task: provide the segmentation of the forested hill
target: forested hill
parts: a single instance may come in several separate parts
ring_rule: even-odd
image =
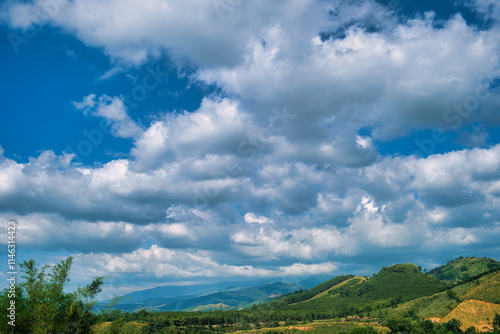
[[[478,275],[500,266],[500,262],[490,258],[463,257],[459,257],[453,260],[450,260],[444,265],[438,267],[428,272],[428,274],[438,279],[445,281],[456,282],[467,279],[470,277]]]
[[[329,281],[328,285],[323,284],[308,291],[297,294],[286,295],[260,307],[263,308],[274,308],[296,310],[315,310],[319,312],[333,312],[339,315],[354,312],[358,314],[390,306],[393,307],[402,302],[425,296],[431,295],[445,290],[448,286],[439,280],[421,272],[421,268],[409,263],[405,263],[383,268],[371,277],[340,276]],[[318,290],[320,286],[324,287]]]

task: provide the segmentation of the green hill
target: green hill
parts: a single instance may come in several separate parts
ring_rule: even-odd
[[[440,280],[452,282],[457,282],[486,272],[492,269],[500,266],[500,262],[490,258],[460,257],[450,261],[446,264],[438,267],[428,272],[428,274]]]
[[[285,296],[274,301],[269,304],[281,309],[298,310],[312,310],[320,312],[334,312],[340,316],[350,314],[368,312],[389,306],[393,307],[402,302],[425,296],[433,295],[446,289],[446,284],[433,277],[420,272],[420,268],[412,264],[397,264],[390,267],[384,267],[370,279],[342,276],[329,281],[338,283],[325,294],[314,298],[308,293],[308,299],[301,298],[297,301],[289,296]],[[326,289],[316,289],[318,294]]]

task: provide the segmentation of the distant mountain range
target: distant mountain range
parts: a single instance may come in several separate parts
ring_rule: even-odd
[[[134,312],[143,309],[147,311],[184,311],[201,310],[206,311],[218,309],[224,310],[246,308],[259,303],[268,301],[287,293],[299,290],[305,290],[318,284],[330,277],[322,275],[291,281],[276,282],[271,280],[228,282],[214,284],[177,286],[166,286],[137,291],[124,295],[121,303],[112,308],[130,312]],[[99,302],[96,307],[97,311],[106,308],[106,302]]]

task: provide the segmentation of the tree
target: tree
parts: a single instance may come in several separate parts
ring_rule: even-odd
[[[454,318],[444,324],[444,326],[448,331],[453,333],[456,334],[460,334],[464,332],[460,329],[461,325],[462,324],[460,320]]]
[[[453,299],[458,301],[458,297],[455,291],[451,290],[447,290],[446,294],[448,298]]]
[[[393,297],[390,301],[390,306],[394,308],[401,303],[402,299],[403,298],[399,296],[397,297]]]
[[[413,324],[411,320],[407,318],[403,317],[397,317],[395,318],[391,318],[386,320],[384,324],[384,325],[390,329],[392,333],[410,333],[412,328],[413,328]]]
[[[476,334],[477,332],[476,328],[474,326],[470,326],[472,327],[467,328],[465,332],[463,333],[470,334]]]
[[[495,314],[493,322],[493,326],[494,330],[500,330],[500,314],[495,313]]]
[[[359,326],[352,329],[347,333],[350,334],[378,334],[378,331],[376,330],[371,326]]]
[[[54,266],[45,265],[39,268],[35,260],[24,261],[20,266],[23,280],[16,288],[16,318],[20,320],[16,322],[16,333],[88,333],[95,319],[91,309],[96,303],[95,297],[100,292],[104,277],[96,277],[89,285],[69,293],[64,292],[64,285],[69,282],[69,275],[73,258],[69,257]],[[8,291],[4,290],[0,297],[0,306],[10,302]],[[0,322],[0,332],[7,333],[13,330],[4,322]]]

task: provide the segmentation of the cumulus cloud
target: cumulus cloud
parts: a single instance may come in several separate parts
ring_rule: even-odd
[[[248,265],[234,265],[222,264],[212,259],[210,253],[204,251],[188,250],[173,250],[153,245],[148,248],[141,248],[129,253],[117,254],[77,254],[74,261],[76,268],[86,268],[85,271],[75,273],[87,280],[99,275],[112,275],[112,284],[106,285],[103,294],[109,298],[116,292],[123,293],[130,283],[130,279],[143,280],[144,273],[154,276],[156,280],[142,281],[146,284],[156,283],[180,279],[210,279],[233,278],[240,279],[273,277],[277,279],[290,276],[329,274],[335,273],[338,267],[334,262],[327,262],[311,264],[296,263],[285,266],[278,266],[274,268],[265,268]]]
[[[223,159],[212,159],[211,165],[192,165],[193,172],[200,171],[207,174],[219,170],[224,163],[224,156],[230,153],[235,154],[239,142],[243,140],[246,132],[253,129],[250,115],[238,108],[237,102],[227,99],[213,100],[205,98],[196,113],[168,114],[164,119],[156,121],[136,140],[135,146],[131,152],[136,159],[136,167],[140,169],[154,169],[160,167],[163,163],[178,159],[196,159],[202,157],[219,157]]]
[[[500,235],[500,145],[488,146],[486,130],[500,124],[498,109],[498,24],[482,30],[466,22],[459,13],[439,21],[431,11],[411,18],[395,17],[391,10],[373,1],[286,1],[243,1],[222,14],[210,1],[167,2],[158,0],[133,1],[59,0],[51,8],[46,0],[6,4],[2,7],[2,19],[12,27],[21,29],[44,23],[74,35],[89,46],[98,46],[115,61],[127,63],[127,69],[163,55],[170,58],[180,70],[188,68],[191,82],[215,85],[217,92],[203,99],[197,111],[156,112],[153,122],[143,125],[131,119],[121,96],[89,94],[72,105],[84,114],[105,119],[114,136],[132,141],[129,157],[91,166],[72,164],[73,154],[45,151],[23,163],[6,157],[0,146],[0,208],[2,215],[17,218],[21,228],[20,242],[28,248],[78,253],[75,263],[90,268],[87,274],[153,274],[157,279],[236,276],[269,277],[307,273],[330,273],[338,269],[336,259],[389,256],[396,251],[419,254],[456,247],[475,249],[492,244],[492,236]],[[435,127],[463,133],[458,141],[469,148],[425,157],[380,155],[377,143]],[[478,12],[494,17],[498,7],[488,0],[470,2]],[[100,77],[105,81],[120,70],[115,67]],[[37,15],[43,7],[47,16]]]
[[[437,126],[448,128],[452,125],[451,117],[459,114],[445,114],[446,110],[473,94],[481,83],[477,78],[492,80],[491,76],[498,68],[495,60],[499,45],[496,41],[496,31],[480,31],[468,26],[460,15],[453,16],[442,28],[438,28],[431,12],[425,18],[412,20],[398,25],[390,32],[369,33],[362,28],[353,26],[347,30],[345,38],[323,40],[318,36],[313,36],[303,46],[304,59],[294,60],[295,49],[283,42],[292,38],[288,30],[277,25],[266,33],[277,37],[269,39],[265,46],[257,41],[252,45],[253,51],[240,66],[200,70],[199,78],[204,81],[216,83],[231,92],[256,101],[266,109],[274,105],[292,106],[298,113],[302,127],[296,129],[294,138],[302,140],[304,136],[320,137],[323,141],[332,136],[326,130],[325,124],[336,130],[348,124],[352,131],[364,126],[373,127],[373,137],[379,139],[390,139],[409,132],[413,128],[421,128]],[[477,120],[480,115],[464,112],[461,122]]]
[[[125,252],[134,250],[140,246],[144,240],[144,236],[139,233],[141,228],[130,223],[118,222],[92,222],[75,220],[73,221],[67,221],[60,216],[54,213],[48,214],[34,213],[26,215],[12,214],[4,214],[0,216],[3,221],[13,220],[17,222],[17,240],[19,244],[23,245],[23,249],[53,251],[57,252],[63,250],[71,252],[107,252],[114,253]]]
[[[57,1],[49,10],[48,1],[36,0],[29,3],[12,4],[5,9],[4,17],[12,27],[25,28],[32,24],[48,23],[73,33],[80,39],[89,45],[103,47],[108,54],[115,58],[121,58],[137,64],[145,61],[149,52],[157,55],[162,48],[169,48],[173,55],[182,58],[187,56],[189,60],[203,66],[215,66],[228,63],[237,62],[246,48],[247,39],[253,35],[252,30],[273,20],[273,16],[286,8],[283,4],[277,4],[259,1],[252,5],[242,2],[226,18],[222,19],[215,3],[195,0],[178,3],[168,3],[158,0],[148,0],[143,2],[110,0],[106,1]],[[317,5],[295,1],[292,5],[297,11],[287,11],[292,18],[303,11],[309,16],[317,13]],[[253,14],[267,12],[265,16]],[[235,30],[239,33],[229,33]]]
[[[475,92],[482,80],[493,81],[492,75],[498,68],[496,58],[499,48],[495,29],[480,31],[466,23],[459,13],[440,25],[432,13],[400,23],[391,19],[391,9],[372,1],[327,3],[294,1],[285,3],[259,1],[249,4],[242,2],[232,8],[226,20],[221,19],[212,3],[193,1],[170,4],[157,0],[148,0],[139,5],[133,1],[58,1],[47,18],[48,23],[74,34],[87,44],[102,46],[112,57],[140,64],[149,56],[158,56],[164,49],[171,57],[186,58],[199,69],[193,78],[217,85],[240,96],[244,102],[257,101],[253,113],[259,115],[274,107],[290,106],[296,109],[303,127],[294,129],[295,139],[312,135],[325,144],[334,136],[326,130],[324,122],[349,123],[353,132],[364,126],[373,127],[373,137],[381,139],[390,139],[410,132],[413,127],[421,128],[437,126],[450,127],[453,114],[443,117],[447,109]],[[46,1],[38,0],[34,2],[4,6],[4,16],[12,27],[24,28],[42,19],[33,13],[47,6]],[[486,1],[475,1],[475,8],[484,11],[492,5]],[[374,32],[369,30],[369,23],[376,16],[381,28]],[[469,122],[482,121],[477,112],[461,120]],[[343,29],[343,37],[328,33]]]
[[[134,162],[126,160],[116,160],[99,167],[81,167],[70,165],[71,155],[58,156],[48,150],[24,164],[5,158],[0,165],[0,169],[3,182],[0,191],[3,198],[2,209],[24,214],[40,212],[56,213],[68,219],[120,221],[132,223],[156,223],[168,220],[176,224],[177,234],[181,234],[183,224],[191,220],[196,222],[215,221],[220,218],[191,213],[189,217],[167,208],[173,205],[192,206],[196,192],[203,192],[207,182],[211,182],[218,196],[212,197],[214,207],[233,219],[234,210],[224,208],[226,204],[236,201],[246,202],[253,210],[243,214],[238,214],[240,222],[283,222],[283,220],[261,215],[270,209],[285,215],[315,213],[320,222],[327,223],[326,217],[337,218],[330,223],[337,225],[345,225],[348,217],[356,212],[359,200],[368,194],[375,202],[387,205],[388,212],[397,216],[402,207],[417,207],[421,204],[431,210],[442,208],[448,210],[457,210],[464,206],[469,206],[488,209],[492,216],[483,222],[492,221],[498,216],[494,206],[498,191],[500,149],[498,145],[490,148],[466,150],[431,156],[425,159],[420,159],[413,156],[403,158],[386,158],[370,166],[359,169],[343,168],[318,168],[301,163],[260,165],[257,173],[250,169],[233,176],[225,175],[223,179],[195,180],[192,168],[181,168],[183,161],[166,164],[152,172],[144,173],[135,171]],[[189,160],[190,164],[206,164],[213,158],[201,156],[199,160]],[[172,227],[164,231],[166,235],[176,235]],[[202,169],[198,175],[211,176]],[[225,196],[226,190],[234,196]]]
[[[449,247],[478,247],[485,241],[485,230],[498,231],[500,191],[500,145],[488,148],[458,151],[424,158],[413,157],[387,157],[369,166],[355,169],[349,167],[321,168],[300,164],[262,166],[259,172],[235,176],[233,193],[245,195],[216,198],[213,207],[192,208],[192,200],[196,182],[187,187],[181,180],[191,180],[192,170],[173,169],[167,164],[151,173],[133,172],[133,161],[119,160],[95,168],[74,166],[66,161],[72,157],[59,157],[47,151],[23,164],[4,158],[0,165],[3,219],[16,219],[19,223],[19,242],[26,249],[57,251],[65,250],[82,254],[82,265],[95,261],[93,273],[137,273],[144,271],[162,277],[175,272],[178,278],[195,277],[203,272],[219,278],[225,275],[273,277],[295,272],[304,265],[324,264],[319,267],[331,270],[330,262],[339,257],[357,257],[388,249],[417,252],[445,249]],[[231,206],[237,200],[246,209],[243,213]],[[249,178],[250,188],[238,182],[239,178]],[[151,263],[139,264],[141,256],[150,257]],[[143,248],[149,243],[155,243],[157,248]],[[191,268],[184,265],[193,261]],[[301,197],[306,205],[300,206]]]

